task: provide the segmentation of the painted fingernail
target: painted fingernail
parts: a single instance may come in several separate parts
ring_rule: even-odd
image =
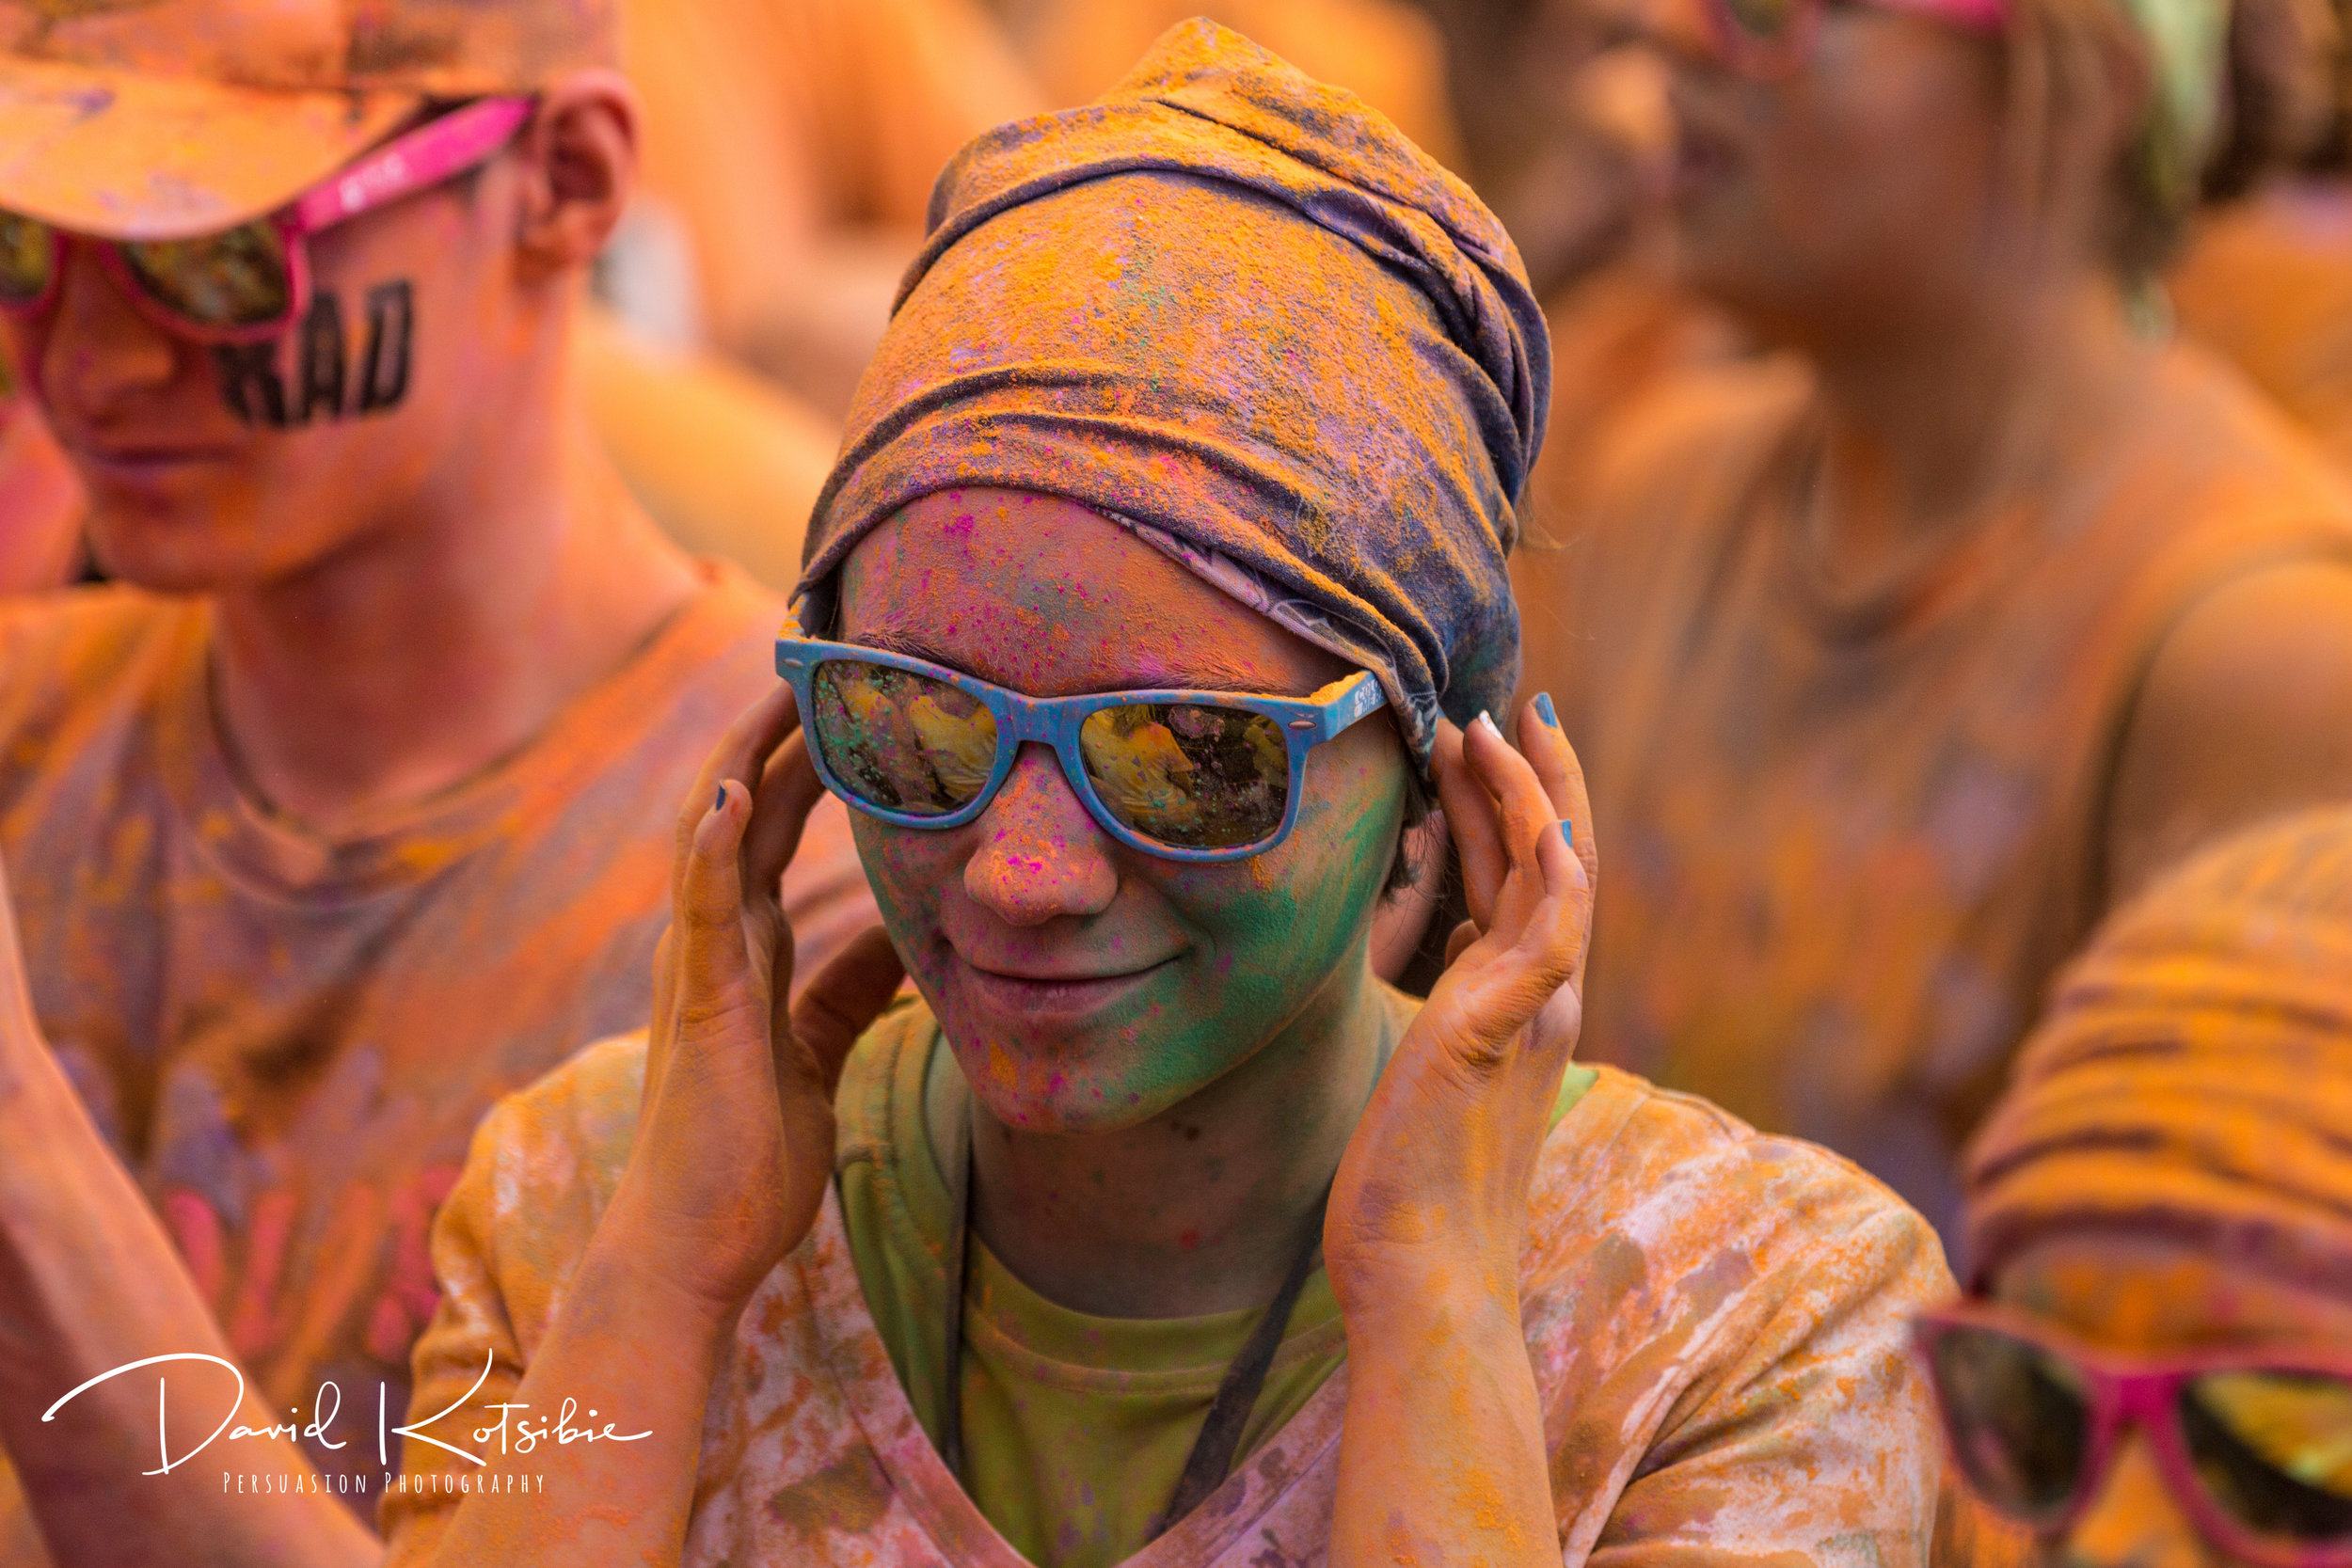
[[[1572,850],[1575,844],[1573,825],[1571,820],[1564,818],[1559,823],[1559,828],[1564,840]]]
[[[727,791],[723,784],[718,790],[714,812],[723,813],[727,804]]]
[[[1476,721],[1489,733],[1500,738],[1502,734],[1488,711],[1482,709]]]
[[[1543,723],[1556,731],[1561,727],[1554,705],[1548,692],[1539,692],[1533,700],[1537,716]]]

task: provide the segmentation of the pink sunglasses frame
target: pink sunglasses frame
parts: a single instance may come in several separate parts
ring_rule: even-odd
[[[1830,0],[1791,0],[1796,11],[1779,40],[1763,40],[1740,24],[1732,9],[1733,0],[1703,0],[1716,44],[1728,63],[1743,74],[1770,78],[1788,75],[1801,68],[1811,53]],[[1903,12],[1973,31],[1994,36],[2006,28],[2009,19],[2008,0],[1867,0],[1879,8]]]
[[[500,97],[477,101],[388,141],[334,174],[265,220],[277,229],[286,260],[289,288],[286,311],[264,323],[215,327],[183,317],[150,293],[123,251],[123,242],[72,236],[93,245],[111,278],[143,315],[175,336],[210,344],[262,341],[282,335],[302,319],[312,298],[308,239],[342,222],[456,176],[500,152],[529,119],[536,102],[531,97]],[[0,309],[20,315],[36,315],[53,307],[62,283],[68,231],[47,225],[52,251],[48,279],[40,296],[22,301],[0,300]]]
[[[2200,1479],[2181,1428],[2177,1395],[2183,1384],[2202,1373],[2226,1370],[2315,1374],[2352,1382],[2352,1358],[2321,1351],[2284,1354],[2225,1349],[2158,1359],[2120,1356],[2095,1349],[2020,1311],[1981,1301],[1967,1301],[1921,1313],[1914,1322],[1914,1346],[1933,1392],[1947,1446],[1957,1449],[1952,1416],[1933,1370],[1934,1344],[1956,1329],[1985,1329],[2025,1341],[2067,1365],[2089,1384],[2090,1436],[2073,1493],[2058,1514],[2047,1522],[2019,1519],[1979,1489],[1957,1459],[1952,1467],[1989,1507],[2047,1539],[2062,1536],[2076,1524],[2101,1491],[2123,1432],[2135,1424],[2149,1434],[2160,1472],[2194,1527],[2219,1551],[2264,1568],[2345,1568],[2352,1563],[2352,1535],[2333,1545],[2285,1542],[2257,1533],[2229,1512]]]

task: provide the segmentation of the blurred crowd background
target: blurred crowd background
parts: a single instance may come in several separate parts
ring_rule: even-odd
[[[1743,352],[1730,323],[1673,289],[1665,204],[1674,137],[1661,75],[1609,0],[625,0],[629,72],[644,97],[644,194],[599,269],[597,304],[582,329],[581,388],[626,479],[660,522],[690,548],[732,558],[780,589],[796,577],[800,530],[833,456],[839,421],[920,237],[932,180],[958,146],[992,124],[1093,98],[1176,21],[1204,13],[1257,40],[1315,77],[1353,89],[1459,174],[1503,216],[1549,308],[1557,363],[1551,430],[1531,512],[1538,546],[1618,416],[1672,371]],[[2325,0],[2258,0],[2238,8],[2234,55],[2300,55],[2326,87],[2273,114],[2265,145],[2235,148],[2211,172],[2211,199],[2169,279],[2183,329],[2227,355],[2344,461],[2352,462],[2352,182],[2347,182],[2347,70]],[[8,396],[0,431],[0,591],[43,587],[84,573],[73,477],[20,399]]]
[[[920,237],[933,179],[956,148],[987,126],[1095,97],[1175,21],[1205,13],[1364,99],[1465,179],[1504,218],[1549,308],[1557,369],[1550,434],[1530,507],[1530,541],[1540,549],[1618,419],[1672,372],[1746,351],[1730,322],[1673,287],[1666,204],[1675,136],[1661,70],[1633,40],[1621,0],[623,0],[629,72],[644,97],[644,195],[598,269],[596,304],[582,325],[581,390],[625,479],[660,523],[689,548],[732,559],[784,590],[796,577],[801,529],[833,456],[840,420]],[[2343,461],[2352,463],[2352,76],[2325,0],[2253,0],[2236,8],[2232,47],[2239,86],[2276,98],[2280,80],[2309,81],[2295,102],[2272,104],[2254,143],[2227,149],[2208,175],[2209,198],[2166,281],[2183,332],[2227,356]],[[0,420],[0,592],[45,587],[87,573],[73,475],[21,399],[8,395]]]
[[[1661,75],[1607,0],[624,0],[630,72],[644,98],[644,194],[599,269],[597,304],[582,325],[581,388],[626,479],[660,523],[691,549],[729,557],[781,589],[796,576],[801,528],[833,456],[840,419],[919,239],[933,178],[953,150],[984,127],[1099,94],[1173,22],[1206,13],[1367,101],[1462,176],[1504,217],[1549,307],[1558,367],[1550,435],[1532,512],[1537,546],[1617,417],[1673,370],[1743,352],[1733,326],[1673,289],[1664,205],[1674,135]],[[2216,170],[2216,192],[2169,282],[2183,326],[2230,356],[2346,461],[2352,461],[2352,186],[2346,183],[2345,90],[2288,107],[2285,145],[2249,149]],[[86,573],[73,475],[22,400],[6,396],[0,417],[0,592],[49,586]],[[2237,50],[2298,51],[2345,79],[2323,0],[2260,0],[2239,9]]]

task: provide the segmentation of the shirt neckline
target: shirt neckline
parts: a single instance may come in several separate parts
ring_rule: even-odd
[[[176,644],[157,708],[157,756],[165,788],[199,845],[226,877],[248,893],[279,902],[326,906],[355,903],[431,879],[499,836],[518,832],[584,787],[619,749],[614,736],[636,730],[662,711],[679,668],[719,657],[740,637],[755,599],[747,578],[723,562],[695,562],[700,585],[618,666],[569,700],[535,736],[469,778],[418,801],[387,808],[333,838],[315,832],[254,799],[240,778],[221,736],[211,677],[212,610],[200,605],[172,630]]]
[[[798,1250],[798,1265],[826,1361],[858,1426],[896,1490],[946,1560],[977,1568],[1035,1568],[997,1531],[947,1469],[915,1416],[865,1302],[850,1249],[837,1190],[828,1183],[813,1236],[816,1245]],[[1344,1411],[1346,1369],[1343,1363],[1280,1430],[1272,1435],[1190,1515],[1121,1564],[1121,1568],[1202,1568],[1221,1558],[1305,1478],[1334,1458]]]

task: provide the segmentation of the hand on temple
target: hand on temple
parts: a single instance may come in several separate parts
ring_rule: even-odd
[[[637,1143],[614,1209],[621,1222],[640,1227],[647,1263],[719,1319],[729,1321],[758,1283],[810,1229],[834,1166],[834,1092],[849,1051],[898,990],[904,969],[878,926],[850,943],[791,1005],[794,944],[777,891],[822,788],[810,764],[789,688],[782,686],[745,713],[715,749],[680,811],[673,880],[673,924],[657,955],[654,1014]]]
[[[1350,1379],[1331,1557],[1335,1565],[1396,1560],[1559,1561],[1538,1396],[1519,1320],[1518,1287],[1531,1179],[1581,1027],[1580,992],[1597,870],[1582,774],[1566,738],[1532,705],[1519,719],[1519,752],[1489,722],[1440,729],[1434,762],[1445,818],[1459,848],[1470,916],[1452,936],[1448,967],[1387,1067],[1340,1164],[1327,1216],[1324,1257],[1347,1324]],[[1396,1444],[1381,1434],[1451,1428],[1482,1431],[1487,1440],[1469,1446]]]
[[[673,925],[657,952],[653,1018],[636,1132],[625,1172],[569,1286],[565,1305],[510,1398],[518,1407],[552,1408],[575,1394],[580,1405],[628,1410],[644,1440],[583,1445],[548,1456],[550,1505],[529,1513],[471,1502],[460,1506],[430,1559],[436,1565],[675,1561],[685,1541],[707,1398],[745,1302],[813,1226],[834,1165],[834,1092],[850,1047],[887,1005],[904,976],[899,960],[879,927],[852,940],[791,1003],[795,948],[777,891],[822,789],[811,767],[789,689],[781,685],[739,717],[709,756],[679,812],[673,876]]]

